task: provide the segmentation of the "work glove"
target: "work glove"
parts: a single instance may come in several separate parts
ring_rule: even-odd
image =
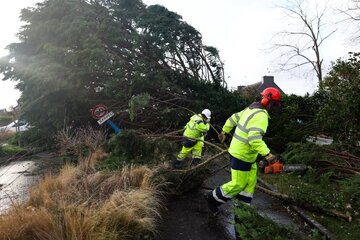
[[[221,143],[223,144],[225,142],[226,138],[226,136],[224,132],[220,132],[222,133],[218,134],[218,138]]]
[[[270,163],[272,163],[275,159],[276,161],[277,156],[270,153],[265,156],[265,160]]]

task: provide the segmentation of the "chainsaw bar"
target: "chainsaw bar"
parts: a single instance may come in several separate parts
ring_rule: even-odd
[[[285,164],[283,167],[283,171],[285,172],[289,172],[304,171],[308,168],[307,167],[305,164]]]

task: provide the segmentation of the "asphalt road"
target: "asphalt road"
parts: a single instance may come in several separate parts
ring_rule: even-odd
[[[62,160],[61,160],[52,153],[44,152],[45,153],[40,153],[30,157],[25,160],[21,161],[16,161],[10,162],[6,164],[0,165],[0,214],[4,214],[8,210],[12,203],[20,203],[26,200],[29,195],[29,191],[30,187],[37,183],[40,178],[46,173],[50,171],[55,171],[59,169],[62,164]]]
[[[234,217],[231,211],[231,202],[225,204],[221,206],[221,211],[218,217],[214,218],[209,215],[206,203],[202,196],[209,190],[202,190],[200,189],[173,199],[167,203],[167,211],[162,215],[164,216],[160,224],[159,234],[155,240],[219,240],[217,239],[231,240],[235,239],[235,232],[233,222]],[[290,211],[278,200],[256,190],[252,204],[260,215],[268,217],[277,224],[289,226],[298,233],[306,236],[302,232],[303,224],[300,218]],[[206,180],[203,185],[205,189],[213,188],[230,180],[230,173],[225,170],[223,170]]]

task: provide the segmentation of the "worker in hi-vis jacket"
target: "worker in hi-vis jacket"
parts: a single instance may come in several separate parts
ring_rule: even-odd
[[[180,153],[178,154],[177,159],[173,161],[173,167],[176,169],[181,169],[183,161],[191,152],[193,160],[191,164],[196,165],[201,162],[202,153],[202,149],[204,145],[204,138],[210,128],[211,111],[208,109],[204,109],[200,114],[196,114],[191,117],[189,122],[185,125],[184,129],[183,138],[182,144],[183,146]]]
[[[256,159],[259,154],[269,161],[274,159],[274,155],[270,153],[270,150],[263,140],[263,136],[267,131],[269,115],[281,106],[281,94],[279,90],[275,88],[267,88],[261,93],[262,97],[260,101],[252,103],[250,106],[240,112],[234,114],[228,118],[222,129],[222,131],[219,135],[219,140],[223,143],[226,137],[234,127],[236,128],[232,138],[230,146],[228,150],[230,156],[231,170],[231,181],[219,186],[207,194],[206,198],[209,208],[213,213],[217,213],[218,207],[222,204],[235,197],[239,200],[244,202],[250,204],[252,200],[257,180],[257,168]]]

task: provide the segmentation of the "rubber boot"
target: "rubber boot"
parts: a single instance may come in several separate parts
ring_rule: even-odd
[[[180,161],[176,159],[176,161],[175,159],[172,163],[173,168],[176,169],[181,169],[182,167],[182,161]]]

